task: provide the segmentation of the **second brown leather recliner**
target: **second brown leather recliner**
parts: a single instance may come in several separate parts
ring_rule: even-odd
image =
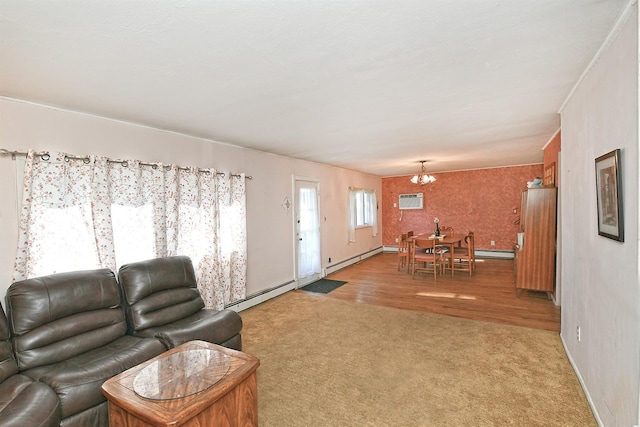
[[[129,330],[130,334],[142,337],[155,337],[161,339],[169,349],[191,340],[203,340],[241,351],[242,344],[241,339],[242,319],[238,313],[230,309],[223,310],[205,309],[205,304],[197,287],[194,269],[190,258],[185,255],[153,259],[124,265],[118,271],[118,280],[122,289]]]

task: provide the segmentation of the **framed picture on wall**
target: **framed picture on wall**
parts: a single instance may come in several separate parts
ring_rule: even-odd
[[[598,223],[598,234],[605,237],[622,242],[624,241],[624,234],[622,210],[623,205],[622,200],[622,183],[620,169],[620,149],[616,149],[595,159]]]
[[[545,167],[544,172],[543,185],[546,187],[554,187],[555,185],[555,162],[554,162]]]

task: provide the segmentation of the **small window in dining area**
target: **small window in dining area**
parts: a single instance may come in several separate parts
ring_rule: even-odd
[[[360,227],[371,226],[374,220],[375,216],[375,205],[373,201],[374,197],[374,193],[369,191],[363,190],[357,190],[356,193],[356,227]]]
[[[355,242],[355,230],[358,228],[371,227],[373,236],[377,236],[377,203],[375,191],[356,188],[349,188],[349,242]]]

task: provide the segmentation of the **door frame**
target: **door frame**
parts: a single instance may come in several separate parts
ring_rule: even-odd
[[[293,263],[295,287],[297,289],[306,285],[323,277],[322,270],[322,239],[319,240],[319,253],[321,272],[305,278],[301,280],[298,274],[298,235],[297,231],[298,201],[297,182],[307,182],[314,183],[316,186],[318,225],[321,238],[322,236],[321,209],[320,200],[320,180],[317,178],[303,176],[293,175],[292,180],[293,208],[292,222],[293,232]]]

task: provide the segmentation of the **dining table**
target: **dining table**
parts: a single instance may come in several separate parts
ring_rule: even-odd
[[[414,235],[408,238],[410,242],[417,239],[424,240],[422,239],[437,240],[437,245],[442,246],[446,246],[451,254],[450,263],[451,272],[452,276],[454,275],[453,262],[454,262],[453,253],[456,246],[461,247],[461,242],[465,236],[452,234],[448,235],[444,234],[439,236],[435,236],[435,234],[420,234],[418,235]],[[412,255],[410,252],[409,257],[410,261]],[[413,245],[410,244],[410,249]]]

